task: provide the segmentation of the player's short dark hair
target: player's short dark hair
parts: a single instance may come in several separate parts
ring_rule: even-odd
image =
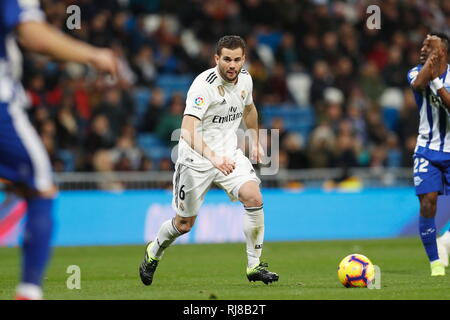
[[[432,36],[436,36],[440,38],[446,49],[447,53],[447,55],[450,51],[450,39],[445,33],[439,32],[430,32],[432,33],[428,33]]]
[[[236,35],[226,35],[219,39],[216,45],[216,54],[220,56],[221,54],[222,48],[230,49],[233,50],[239,48],[241,48],[244,54],[245,54],[245,50],[246,46],[245,40],[241,37]]]

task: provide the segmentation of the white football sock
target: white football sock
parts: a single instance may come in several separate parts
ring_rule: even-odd
[[[174,224],[174,218],[166,221],[162,224],[156,237],[151,246],[149,246],[148,251],[149,256],[154,257],[152,258],[160,259],[163,254],[163,251],[173,243],[182,233],[178,231]]]
[[[42,289],[38,286],[34,284],[30,283],[21,283],[17,286],[16,291],[16,296],[32,300],[42,300],[43,296],[43,294]]]
[[[247,268],[252,268],[260,264],[260,257],[262,252],[262,248],[264,236],[264,216],[263,207],[261,206],[259,207],[249,207],[245,208],[244,219],[244,232],[246,239],[246,246],[248,261]]]
[[[447,249],[450,249],[450,231],[446,231],[439,239],[440,239],[441,243],[443,243]]]

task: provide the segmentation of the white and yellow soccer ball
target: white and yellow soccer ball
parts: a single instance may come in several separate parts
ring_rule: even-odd
[[[361,254],[350,254],[343,259],[340,263],[338,269],[338,277],[340,281],[344,286],[348,288],[355,287],[367,287],[371,283],[373,283],[375,277],[375,273],[374,266],[370,260],[365,256]]]

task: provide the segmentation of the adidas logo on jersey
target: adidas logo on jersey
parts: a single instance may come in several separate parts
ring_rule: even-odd
[[[224,100],[219,104],[223,105],[226,104],[226,99],[222,99]]]

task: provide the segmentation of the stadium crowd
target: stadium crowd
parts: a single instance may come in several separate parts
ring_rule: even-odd
[[[414,98],[406,79],[407,70],[418,64],[421,43],[431,29],[449,33],[450,19],[450,1],[402,0],[367,1],[349,0],[334,1],[322,0],[116,0],[100,1],[86,0],[72,1],[41,0],[48,19],[56,27],[78,38],[99,46],[112,47],[120,59],[120,80],[115,83],[106,77],[95,75],[93,70],[76,64],[59,64],[37,55],[24,55],[24,84],[31,100],[29,113],[49,152],[55,171],[103,171],[173,170],[170,151],[176,141],[171,141],[171,132],[180,127],[187,90],[194,76],[213,65],[214,44],[224,34],[237,34],[243,36],[247,43],[247,58],[245,67],[253,77],[255,102],[261,117],[261,127],[280,129],[280,166],[288,169],[350,167],[411,167],[419,117]],[[381,28],[371,30],[366,27],[367,6],[376,3],[381,9]],[[81,8],[81,28],[70,30],[66,23],[70,14],[65,10],[74,3]],[[311,116],[300,126],[290,121],[290,112],[300,111]],[[142,144],[150,137],[155,145]]]

